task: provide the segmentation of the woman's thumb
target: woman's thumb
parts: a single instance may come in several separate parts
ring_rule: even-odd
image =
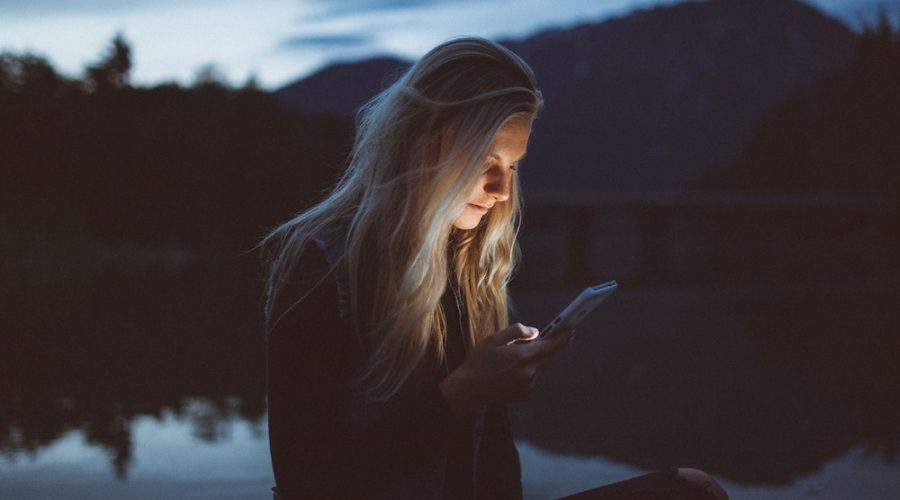
[[[535,338],[539,333],[537,329],[533,327],[528,327],[519,323],[515,323],[507,328],[496,332],[489,337],[488,338],[491,344],[496,345],[505,345],[517,340],[529,340]]]

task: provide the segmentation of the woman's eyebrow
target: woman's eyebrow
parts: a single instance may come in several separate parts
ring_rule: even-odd
[[[493,158],[501,162],[503,161],[501,157],[495,153],[490,153],[488,157]],[[517,163],[521,161],[526,157],[527,153],[526,151],[517,161],[513,163]]]

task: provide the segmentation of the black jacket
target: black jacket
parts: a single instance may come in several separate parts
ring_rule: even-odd
[[[309,498],[364,498],[421,499],[436,498],[521,499],[519,459],[512,438],[505,403],[491,404],[470,418],[454,418],[437,385],[444,374],[462,360],[447,360],[448,369],[416,387],[408,387],[387,403],[375,405],[362,402],[351,387],[366,359],[366,345],[352,327],[347,312],[347,284],[343,272],[330,270],[341,255],[340,237],[318,238],[315,247],[307,250],[277,302],[266,307],[274,319],[304,294],[309,294],[271,328],[268,347],[268,408],[270,449],[278,492],[282,499]],[[445,307],[449,327],[461,328],[462,322],[455,308]]]

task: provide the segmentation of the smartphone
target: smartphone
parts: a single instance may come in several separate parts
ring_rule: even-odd
[[[577,297],[551,322],[540,332],[538,339],[544,340],[550,338],[556,333],[567,330],[572,330],[580,323],[583,318],[617,289],[617,281],[610,281],[605,283],[586,288],[581,294]]]

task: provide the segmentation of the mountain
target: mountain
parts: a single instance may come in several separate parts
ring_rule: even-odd
[[[900,124],[900,30],[884,20],[878,26],[862,34],[854,62],[848,67],[819,81],[810,88],[795,92],[773,109],[755,130],[747,142],[739,159],[728,169],[719,169],[698,180],[698,187],[714,190],[738,190],[791,193],[865,194],[870,201],[900,196],[900,142],[898,136]]]
[[[688,2],[638,11],[623,17],[562,30],[545,31],[523,40],[502,42],[525,59],[535,71],[547,105],[537,122],[523,170],[523,181],[530,194],[572,190],[607,191],[611,190],[662,191],[684,189],[697,174],[734,161],[751,131],[767,111],[793,91],[807,86],[849,64],[855,52],[857,37],[847,26],[796,0],[713,0]],[[332,67],[276,92],[280,99],[306,111],[346,114],[385,84],[388,73],[400,67],[377,61]]]
[[[289,108],[298,111],[314,114],[328,114],[342,116],[352,115],[358,107],[394,80],[409,66],[410,62],[392,58],[383,57],[352,63],[341,63],[330,66],[310,76],[279,89],[274,93],[277,100]]]

